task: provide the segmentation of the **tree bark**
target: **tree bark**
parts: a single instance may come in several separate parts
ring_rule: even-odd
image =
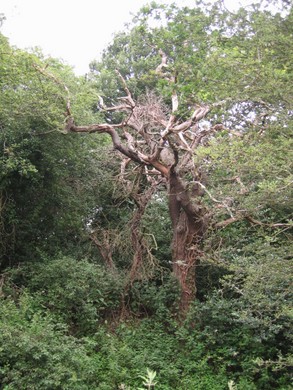
[[[181,290],[180,305],[180,312],[185,313],[196,296],[196,268],[201,252],[200,247],[203,235],[206,229],[205,214],[205,209],[200,205],[198,190],[191,191],[178,175],[174,169],[171,168],[169,180],[169,210],[172,224],[173,232],[171,247],[172,251],[172,261],[174,274],[180,285]]]

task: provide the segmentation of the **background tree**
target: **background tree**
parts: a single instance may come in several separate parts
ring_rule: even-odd
[[[41,54],[31,54],[10,47],[6,39],[1,35],[0,55],[1,59],[0,102],[1,149],[0,164],[0,197],[1,261],[2,267],[16,263],[29,257],[38,256],[36,249],[48,251],[57,251],[82,242],[84,235],[82,222],[96,203],[95,195],[96,179],[91,179],[94,175],[94,154],[90,152],[93,144],[91,140],[84,140],[79,137],[65,137],[62,132],[64,117],[64,83],[71,85],[71,103],[84,120],[93,120],[95,116],[91,111],[91,107],[96,98],[95,92],[81,77],[78,81],[69,69],[52,59],[43,62]],[[87,107],[80,107],[85,103]]]

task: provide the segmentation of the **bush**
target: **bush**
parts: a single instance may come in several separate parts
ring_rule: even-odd
[[[14,283],[20,286],[24,284],[29,291],[41,305],[47,309],[70,327],[71,332],[77,335],[87,335],[96,331],[97,327],[97,322],[107,318],[117,311],[120,305],[120,294],[123,278],[117,274],[112,273],[101,266],[84,260],[79,261],[73,258],[65,256],[50,260],[44,260],[39,263],[35,263],[27,264],[16,270],[10,271],[11,279]]]
[[[161,319],[163,320],[171,314],[176,313],[178,309],[179,293],[180,292],[178,282],[172,275],[168,274],[162,275],[160,277],[158,274],[156,279],[136,281],[133,284],[129,293],[129,298],[131,310],[137,315],[144,316],[156,316],[156,320]]]
[[[26,293],[21,296],[17,304],[10,299],[1,299],[0,322],[0,378],[1,388],[6,390],[23,389],[35,390],[40,389],[76,389],[80,390],[87,389],[95,389],[94,381],[97,381],[97,364],[88,356],[92,346],[84,340],[79,340],[67,335],[67,330],[65,324],[56,324],[48,313],[36,309],[36,302]]]

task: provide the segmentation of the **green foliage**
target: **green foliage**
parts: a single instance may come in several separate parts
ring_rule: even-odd
[[[197,324],[195,332],[201,331],[200,340],[210,346],[208,350],[210,364],[224,369],[239,387],[263,389],[276,388],[289,389],[290,378],[288,373],[291,362],[291,336],[289,330],[292,326],[291,299],[290,286],[292,282],[291,259],[292,246],[290,233],[292,218],[292,196],[291,192],[292,174],[290,152],[292,148],[290,135],[292,127],[291,119],[287,116],[285,124],[277,124],[269,119],[262,127],[252,126],[242,128],[239,135],[220,134],[215,137],[208,146],[201,147],[197,152],[196,161],[208,178],[208,190],[205,194],[205,201],[213,211],[214,225],[205,244],[202,268],[219,267],[222,271],[213,287],[215,293],[207,292],[201,304],[195,306],[191,319],[192,323]],[[219,221],[226,221],[231,217],[238,221],[216,230]]]
[[[228,381],[225,373],[215,373],[209,366],[207,359],[203,359],[201,353],[204,349],[204,345],[197,345],[192,352],[187,347],[185,341],[176,333],[180,330],[177,323],[165,317],[166,323],[163,325],[154,319],[144,320],[137,324],[126,323],[122,324],[117,328],[115,337],[109,337],[105,339],[107,343],[103,346],[103,350],[107,350],[107,357],[104,361],[105,365],[105,370],[109,375],[107,382],[109,387],[104,387],[111,389],[117,388],[119,384],[123,384],[131,389],[136,389],[142,387],[141,377],[145,372],[147,368],[153,372],[156,372],[156,383],[155,388],[162,390],[173,389],[183,390],[188,388],[205,389],[224,389]]]
[[[153,252],[155,256],[160,262],[160,263],[164,268],[171,269],[169,261],[171,257],[171,249],[169,244],[171,241],[171,233],[172,235],[171,223],[166,196],[164,193],[160,193],[150,201],[147,207],[143,220],[143,227],[145,231],[149,238],[153,241],[151,247],[153,248]]]
[[[10,47],[6,39],[0,34],[0,129],[0,234],[0,262],[2,268],[28,258],[37,257],[36,248],[52,252],[83,241],[83,219],[96,202],[94,191],[98,181],[93,177],[97,172],[94,158],[90,151],[97,144],[95,136],[87,140],[74,136],[66,136],[62,133],[64,125],[66,101],[70,98],[72,108],[85,124],[99,119],[92,111],[92,106],[97,98],[95,90],[81,78],[76,78],[70,69],[53,59],[44,61],[40,53],[29,53]],[[66,84],[71,91],[71,96],[68,95]],[[103,139],[99,139],[99,144],[103,143]]]
[[[227,387],[228,382],[234,383],[237,388],[258,389],[289,388],[290,379],[286,374],[286,365],[282,356],[278,355],[274,345],[260,340],[248,321],[239,321],[234,309],[243,305],[232,300],[224,300],[219,296],[215,296],[204,304],[197,303],[183,327],[167,316],[164,325],[152,318],[138,322],[123,322],[112,332],[106,328],[98,327],[94,336],[90,339],[78,339],[67,335],[67,328],[39,308],[38,301],[26,294],[22,294],[17,305],[9,298],[1,301],[1,330],[0,339],[1,381],[7,389],[22,388],[40,389],[45,388],[108,389],[125,388],[136,389],[143,386],[146,369],[156,373],[156,389],[166,390],[172,388],[183,390],[188,388],[205,389],[222,389]],[[267,355],[271,358],[266,361],[259,357]]]
[[[11,283],[20,287],[24,285],[33,296],[35,300],[41,307],[45,308],[61,322],[66,323],[72,333],[79,336],[93,334],[97,329],[98,325],[101,321],[112,317],[119,308],[121,299],[121,291],[123,284],[123,276],[116,273],[112,273],[108,271],[103,267],[85,260],[78,260],[70,257],[66,257],[62,256],[52,259],[43,259],[43,261],[36,263],[27,263],[20,268],[10,271]]]
[[[28,294],[23,294],[16,305],[11,299],[1,299],[0,320],[0,374],[1,388],[7,390],[20,389],[91,389],[98,388],[96,378],[98,364],[88,356],[92,349],[92,344],[86,340],[78,340],[68,335],[65,325],[55,323],[48,313],[46,314],[36,307],[35,301]]]
[[[229,209],[237,214],[238,210],[255,217],[268,223],[275,222],[289,222],[291,217],[292,203],[291,189],[292,177],[292,169],[291,165],[292,157],[291,122],[285,127],[281,127],[270,124],[258,134],[255,128],[247,129],[241,138],[227,135],[220,136],[211,141],[210,145],[197,150],[197,162],[210,178],[209,183],[211,194],[216,199],[230,207],[223,207],[216,212],[214,216],[227,215]],[[213,203],[211,199],[206,195],[207,201]]]
[[[178,283],[174,277],[168,273],[164,272],[158,273],[158,275],[154,275],[153,279],[134,282],[127,297],[129,301],[130,307],[133,312],[138,315],[143,315],[154,316],[163,321],[170,315],[175,317],[178,309],[179,289]]]
[[[222,2],[207,3],[203,2],[197,7],[180,9],[173,5],[168,7],[154,3],[141,9],[130,28],[115,37],[113,42],[104,53],[102,61],[91,65],[94,77],[109,104],[115,97],[123,95],[123,90],[114,72],[117,68],[125,78],[132,93],[137,96],[149,89],[157,90],[169,103],[172,91],[167,81],[158,78],[155,70],[161,61],[159,50],[163,50],[168,58],[168,73],[177,75],[176,89],[180,97],[181,106],[177,115],[187,115],[190,108],[197,104],[212,104],[221,101],[225,109],[214,113],[217,121],[227,117],[233,122],[232,110],[238,102],[250,102],[250,113],[255,112],[265,104],[276,104],[285,117],[292,104],[292,92],[290,81],[292,77],[292,20],[292,10],[289,6],[283,14],[266,12],[256,4],[231,14],[223,6]],[[242,104],[236,122],[247,121],[247,113]]]
[[[234,289],[234,298],[227,294],[227,286],[224,282],[224,289],[211,296],[203,303],[195,305],[193,314],[191,310],[189,321],[185,330],[180,330],[192,357],[196,345],[204,344],[205,347],[201,359],[206,358],[210,367],[217,371],[225,372],[228,378],[232,378],[242,388],[270,389],[275,388],[289,388],[290,378],[288,369],[291,363],[290,352],[290,336],[288,332],[292,321],[288,312],[288,306],[284,309],[284,301],[281,293],[282,287],[273,292],[267,287],[265,296],[260,289],[260,281],[264,276],[267,270],[261,275],[254,265],[254,274],[256,271],[258,276],[254,276],[254,283],[251,285],[252,273],[242,279],[243,290],[239,292],[239,279],[236,280],[236,273],[232,278],[228,278]],[[245,288],[250,289],[248,294],[242,292]],[[267,363],[259,361],[260,355]],[[271,282],[267,280],[268,287]],[[284,364],[278,364],[281,360]],[[252,287],[254,292],[252,298]],[[285,301],[289,300],[287,295]],[[228,295],[223,297],[223,293]],[[189,325],[193,324],[194,328]]]

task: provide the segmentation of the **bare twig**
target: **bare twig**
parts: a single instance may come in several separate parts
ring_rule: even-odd
[[[268,223],[262,222],[253,218],[252,217],[241,212],[238,212],[237,216],[234,216],[228,219],[219,222],[214,225],[215,228],[224,228],[229,225],[235,222],[237,222],[245,219],[254,225],[261,226],[269,228],[280,228],[284,227],[285,228],[291,228],[293,227],[293,223]]]
[[[67,86],[53,74],[47,71],[47,69],[48,65],[47,65],[43,68],[42,68],[36,64],[33,64],[33,67],[39,72],[46,77],[51,79],[52,80],[58,85],[65,90],[66,94],[67,94],[66,107],[66,116],[71,116],[71,109],[70,92]]]
[[[125,80],[121,74],[117,69],[116,72],[116,73],[120,79],[123,85],[125,91],[127,95],[127,97],[120,99],[125,99],[130,105],[133,109],[135,106],[136,105],[128,88]]]
[[[218,200],[214,198],[204,185],[200,182],[198,181],[193,182],[198,185],[206,192],[210,199],[214,202],[222,205],[226,209],[229,214],[231,218],[229,218],[235,220],[235,216],[233,214],[230,208],[225,202],[221,201]]]

